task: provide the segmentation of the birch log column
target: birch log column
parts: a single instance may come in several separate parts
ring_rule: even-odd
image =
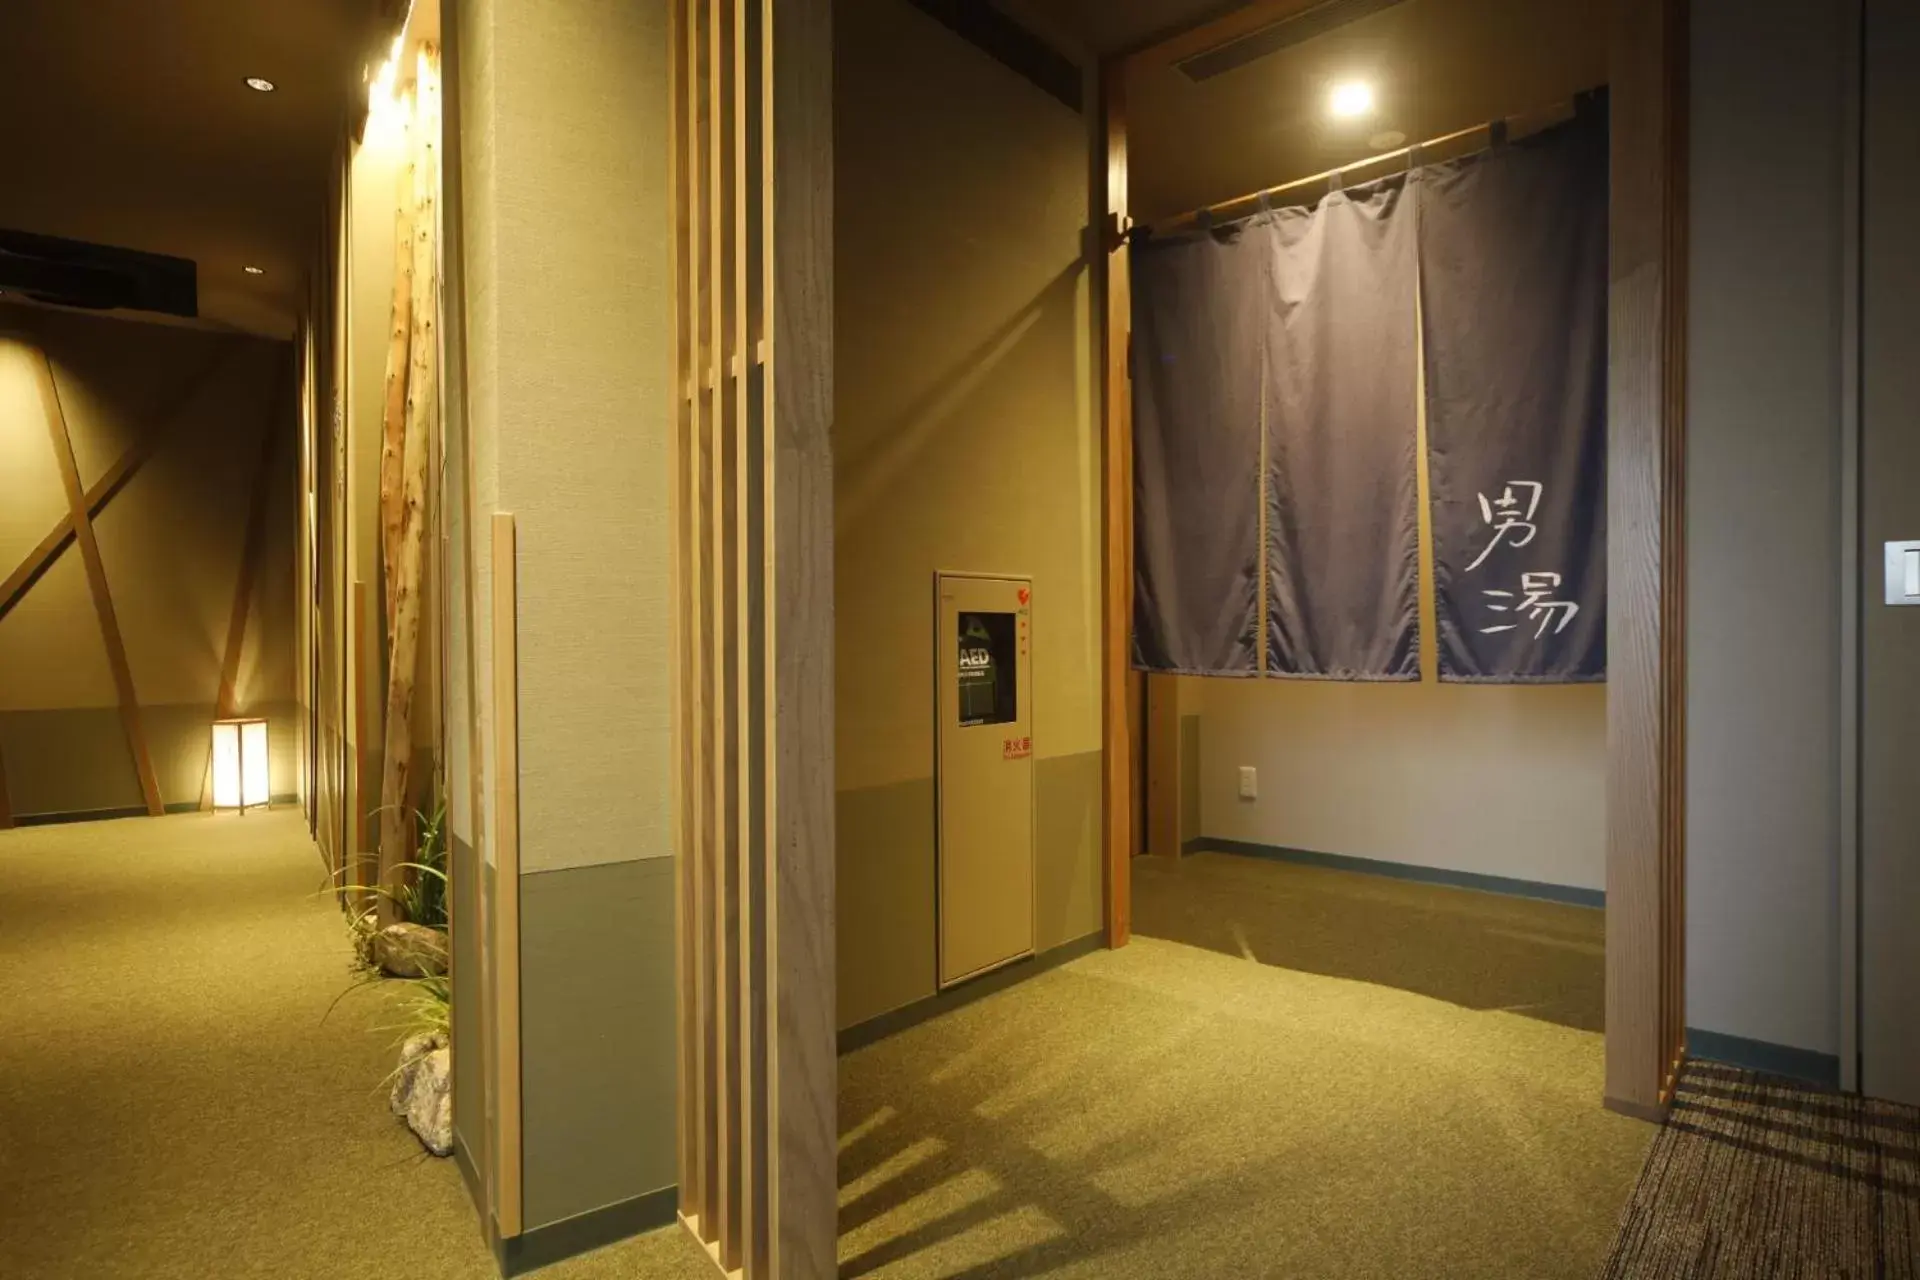
[[[389,348],[381,475],[381,530],[386,587],[388,651],[384,757],[378,845],[381,925],[391,923],[411,852],[413,799],[411,789],[413,718],[419,648],[422,567],[429,517],[427,502],[428,471],[438,419],[438,324],[436,282],[440,125],[439,59],[436,48],[423,45],[418,54],[415,92],[409,132],[411,189],[395,222],[408,238],[397,247],[393,326]],[[399,365],[403,332],[405,365]]]

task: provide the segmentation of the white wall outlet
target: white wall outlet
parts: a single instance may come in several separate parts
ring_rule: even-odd
[[[1240,766],[1238,770],[1238,795],[1241,800],[1252,800],[1257,798],[1257,778],[1256,769],[1251,766]]]

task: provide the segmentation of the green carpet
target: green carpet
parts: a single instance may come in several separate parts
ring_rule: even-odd
[[[1597,911],[1221,855],[1199,855],[1171,864],[1135,859],[1135,941],[1124,950],[1097,953],[841,1059],[842,1274],[899,1277],[1588,1277],[1600,1266],[1654,1129],[1602,1110],[1602,1037],[1580,1027],[1599,1019],[1602,919]],[[1418,991],[1376,984],[1398,974]],[[1189,936],[1190,943],[1140,935],[1157,931]]]
[[[1605,1280],[1690,1280],[1694,1277],[1776,1277],[1782,1280],[1824,1280],[1847,1277],[1908,1280],[1920,1275],[1920,1109],[1812,1089],[1721,1064],[1702,1062],[1687,1065],[1674,1104],[1625,1212]]]
[[[244,816],[198,814],[0,831],[0,1276],[7,1280],[395,1276],[416,1280],[482,1280],[495,1272],[455,1165],[426,1156],[406,1128],[388,1115],[379,1083],[393,1063],[382,998],[361,992],[326,1010],[352,980],[349,946],[339,912],[316,892],[325,874],[296,810]],[[541,1272],[553,1279],[707,1277],[711,1266],[676,1227]]]
[[[841,1060],[843,1272],[894,1277],[1586,1276],[1599,1265],[1653,1129],[1600,1110],[1601,1038],[1591,1031],[1599,961],[1596,912],[1206,854],[1172,867],[1137,863],[1139,928],[1171,934],[1089,956]],[[489,1277],[493,1270],[455,1166],[428,1158],[386,1108],[377,1084],[392,1064],[383,1007],[365,993],[326,1008],[351,980],[349,946],[297,812],[29,827],[0,837],[0,1277]],[[677,1227],[557,1265],[542,1276],[704,1280],[712,1266]]]

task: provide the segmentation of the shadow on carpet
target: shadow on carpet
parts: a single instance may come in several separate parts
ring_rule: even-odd
[[[1792,1280],[1873,1277],[1879,1280],[1920,1278],[1920,1109],[1848,1095],[1832,1094],[1720,1064],[1688,1063],[1673,1105],[1625,1210],[1603,1278],[1764,1277]]]

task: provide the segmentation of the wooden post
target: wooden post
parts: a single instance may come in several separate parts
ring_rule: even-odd
[[[156,776],[145,738],[138,701],[84,491],[80,482],[75,458],[50,359],[42,350],[37,361],[48,428],[67,497],[70,523],[83,558],[95,608],[118,693],[120,713],[148,814],[159,817],[164,811]]]
[[[1610,93],[1611,124],[1608,493],[1608,700],[1606,1015],[1605,1101],[1613,1110],[1650,1119],[1664,1115],[1683,1039],[1684,693],[1683,543],[1684,429],[1683,347],[1684,221],[1682,199],[1685,36],[1682,0],[1618,0],[1612,11]]]
[[[1129,722],[1128,689],[1132,605],[1131,492],[1130,275],[1126,232],[1128,225],[1128,181],[1123,62],[1103,67],[1104,132],[1106,151],[1106,209],[1103,251],[1105,311],[1101,351],[1104,380],[1102,447],[1102,680],[1107,946],[1125,946],[1131,930],[1130,862],[1134,845],[1134,762]]]

